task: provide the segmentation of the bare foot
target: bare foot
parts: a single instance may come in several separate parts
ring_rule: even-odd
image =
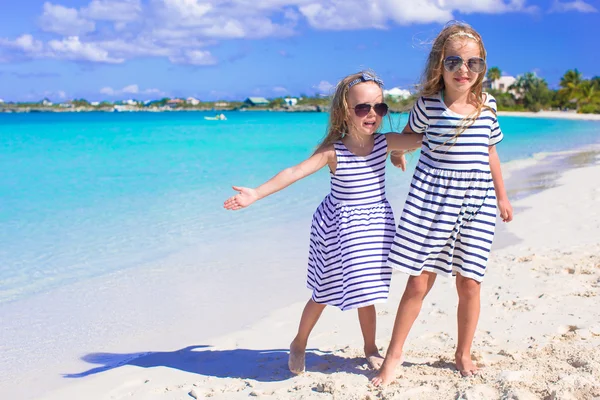
[[[305,346],[296,343],[295,339],[290,346],[290,350],[288,362],[288,366],[290,371],[294,374],[302,374],[305,370]]]
[[[371,354],[365,353],[365,355],[366,359],[370,367],[375,370],[379,370],[384,362],[384,359],[377,350],[373,353],[369,353]]]
[[[462,355],[457,353],[455,356],[456,369],[460,372],[461,376],[465,377],[469,377],[477,374],[478,370],[477,366],[473,362],[471,358],[470,354]]]
[[[393,381],[396,375],[395,372],[397,365],[402,362],[402,354],[395,356],[388,354],[379,370],[378,375],[373,378],[370,382],[375,386],[383,386],[387,385]]]

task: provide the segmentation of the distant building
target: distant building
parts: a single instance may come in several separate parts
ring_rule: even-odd
[[[60,107],[63,108],[72,108],[75,106],[69,101],[65,103],[61,103],[57,105]]]
[[[50,107],[50,106],[54,105],[53,104],[49,99],[45,98],[41,101],[41,105]]]
[[[384,90],[384,96],[389,96],[395,99],[406,99],[410,97],[412,93],[408,90],[396,87],[388,90]]]
[[[196,106],[200,104],[200,100],[197,99],[193,97],[190,97],[186,99],[186,103],[190,105]]]
[[[121,104],[122,105],[116,104],[113,107],[113,111],[118,112],[130,112],[135,111],[138,109],[137,108],[131,105]]]
[[[89,104],[92,106],[99,106],[100,104],[100,102],[96,101],[92,102]]]
[[[284,97],[284,102],[289,106],[294,106],[298,103],[298,99],[296,98],[290,97],[286,97],[285,99]]]
[[[509,87],[517,81],[516,77],[505,75],[496,80],[492,81],[484,77],[483,86],[484,89],[489,89],[496,90],[502,92],[509,92]]]
[[[166,105],[172,108],[180,105],[184,104],[184,100],[175,98],[176,99],[170,99],[167,103]]]
[[[267,106],[270,102],[266,98],[262,97],[248,97],[243,103],[249,106]]]
[[[229,103],[227,102],[222,101],[218,102],[215,102],[214,105],[216,107],[228,107],[229,105]]]
[[[4,100],[2,99],[0,99],[0,104],[4,103]]]

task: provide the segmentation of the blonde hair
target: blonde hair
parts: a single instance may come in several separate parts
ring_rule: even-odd
[[[372,70],[364,70],[359,72],[349,75],[340,80],[336,86],[330,104],[330,111],[329,120],[325,137],[317,147],[317,150],[325,146],[330,145],[340,140],[348,133],[349,129],[348,123],[350,120],[350,109],[348,105],[348,93],[350,88],[350,84],[357,80],[363,80],[358,83],[368,82],[372,82],[376,84],[383,90],[382,84],[377,83],[382,81]],[[366,80],[362,79],[366,75],[374,79]]]
[[[445,57],[446,45],[452,40],[472,40],[478,45],[481,58],[486,59],[486,51],[481,37],[477,31],[468,24],[456,21],[451,21],[443,28],[434,41],[428,57],[426,67],[423,74],[420,92],[420,96],[425,97],[431,97],[444,90],[445,87],[443,77],[443,61]],[[483,71],[479,73],[475,82],[471,88],[472,100],[476,108],[474,112],[464,118],[456,130],[456,134],[449,140],[453,140],[468,128],[478,118],[481,113],[483,108],[492,108],[484,106],[483,89],[483,81],[487,68],[487,64]]]

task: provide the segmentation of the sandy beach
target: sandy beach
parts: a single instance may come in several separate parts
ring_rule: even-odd
[[[571,111],[549,111],[529,112],[507,111],[499,111],[497,114],[500,116],[513,116],[533,118],[555,118],[560,119],[581,120],[600,121],[600,114],[582,114]]]
[[[384,389],[372,387],[368,382],[374,374],[360,354],[362,346],[356,313],[326,309],[310,340],[305,374],[293,376],[287,371],[287,348],[295,333],[303,302],[272,310],[268,316],[241,329],[198,342],[193,337],[202,336],[202,316],[188,316],[192,330],[179,323],[173,325],[173,335],[160,338],[159,351],[136,353],[87,353],[76,366],[82,370],[44,371],[45,375],[62,375],[62,386],[31,386],[31,381],[13,381],[8,398],[34,398],[54,400],[85,399],[240,399],[250,397],[270,399],[500,399],[595,399],[600,397],[600,308],[598,304],[600,279],[600,185],[592,183],[600,173],[599,151],[568,152],[546,166],[541,162],[507,164],[505,171],[509,188],[523,183],[524,169],[539,168],[528,175],[530,189],[539,178],[541,187],[522,196],[514,192],[515,221],[500,227],[482,290],[482,313],[475,339],[475,358],[482,370],[477,377],[461,378],[452,363],[456,332],[456,293],[451,280],[440,279],[428,297],[407,342],[404,364],[397,369],[397,379]],[[378,342],[383,353],[389,340],[397,306],[407,277],[395,272],[389,302],[378,307]],[[548,179],[547,171],[565,171]],[[392,206],[399,210],[404,199],[398,199]]]

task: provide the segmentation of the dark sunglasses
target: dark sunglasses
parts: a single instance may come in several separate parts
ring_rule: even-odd
[[[365,103],[362,103],[357,105],[353,108],[356,116],[359,117],[364,117],[369,114],[372,107],[376,114],[381,117],[385,116],[388,112],[388,105],[385,103],[378,103],[373,105]]]
[[[443,61],[444,68],[449,72],[455,72],[459,70],[465,62],[460,56],[447,56]],[[486,64],[485,60],[479,57],[471,57],[466,62],[467,68],[474,73],[482,73],[485,69]]]

